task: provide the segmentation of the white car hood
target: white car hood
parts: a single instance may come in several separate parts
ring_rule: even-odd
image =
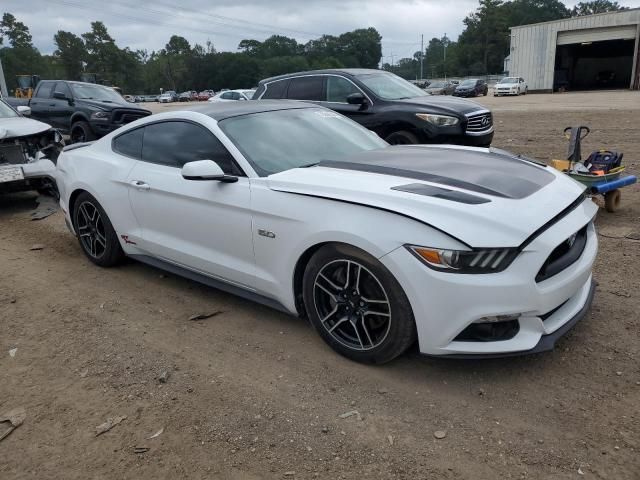
[[[533,164],[505,152],[483,149],[437,146],[404,146],[366,152],[340,162],[321,162],[318,166],[288,170],[268,177],[269,187],[273,190],[337,200],[369,206],[397,213],[430,225],[474,248],[519,247],[535,232],[583,196],[584,187],[554,169]],[[406,192],[397,187],[417,187],[432,193],[428,195]],[[407,169],[411,162],[418,166],[421,172]],[[537,177],[541,185],[529,180]]]
[[[9,118],[0,118],[0,139],[5,139],[26,136],[41,133],[50,129],[49,125],[39,121],[24,117],[13,117]]]

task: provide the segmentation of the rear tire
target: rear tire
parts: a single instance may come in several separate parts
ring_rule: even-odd
[[[118,237],[105,211],[96,199],[87,192],[83,192],[77,198],[73,206],[73,214],[72,218],[74,229],[81,247],[86,256],[95,264],[104,267],[110,267],[119,263],[124,258],[124,253],[119,242]]]
[[[75,143],[92,141],[98,138],[93,131],[90,126],[86,121],[76,121],[72,126],[70,130],[70,137],[71,143]]]
[[[399,131],[389,134],[385,139],[389,144],[394,145],[399,145],[418,144],[419,141],[416,135],[410,132],[406,131]]]
[[[360,249],[345,244],[331,244],[321,248],[311,258],[306,267],[303,279],[303,299],[310,322],[329,346],[340,354],[352,360],[365,363],[380,364],[388,362],[405,352],[416,340],[417,336],[414,318],[410,304],[400,285],[391,273],[377,260]]]

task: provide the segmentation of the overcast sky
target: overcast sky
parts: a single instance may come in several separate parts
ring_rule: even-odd
[[[296,38],[300,42],[305,42],[322,34],[336,34],[362,27],[375,27],[382,35],[384,61],[390,63],[392,54],[396,62],[399,58],[411,56],[419,48],[420,34],[424,34],[426,40],[446,34],[454,40],[463,29],[462,19],[479,5],[476,0],[178,0],[1,0],[0,11],[12,13],[29,27],[35,45],[42,53],[49,54],[55,50],[53,35],[58,30],[67,30],[79,35],[90,30],[90,21],[102,20],[119,46],[134,49],[160,50],[172,34],[184,36],[192,43],[204,44],[210,39],[217,50],[236,51],[239,41],[245,38],[262,40],[275,33]],[[621,5],[640,8],[640,0],[622,0]],[[566,1],[569,7],[577,2]]]

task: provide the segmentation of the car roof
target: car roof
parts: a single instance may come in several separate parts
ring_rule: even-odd
[[[391,73],[383,70],[359,68],[342,68],[340,69],[325,69],[319,70],[303,71],[276,76],[264,79],[259,82],[261,84],[283,79],[305,75],[340,74],[352,77],[362,75],[380,73]]]
[[[237,102],[206,103],[208,105],[196,105],[191,108],[185,108],[185,110],[189,110],[203,114],[212,117],[214,120],[219,121],[229,118],[257,113],[262,113],[272,111],[311,108],[322,108],[317,105],[300,101],[280,100],[249,100],[251,101]]]

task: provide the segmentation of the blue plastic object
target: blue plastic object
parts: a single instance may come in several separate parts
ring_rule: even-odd
[[[590,188],[590,192],[593,194],[603,194],[608,192],[614,190],[633,184],[637,182],[637,176],[629,175],[612,181],[593,184]]]

